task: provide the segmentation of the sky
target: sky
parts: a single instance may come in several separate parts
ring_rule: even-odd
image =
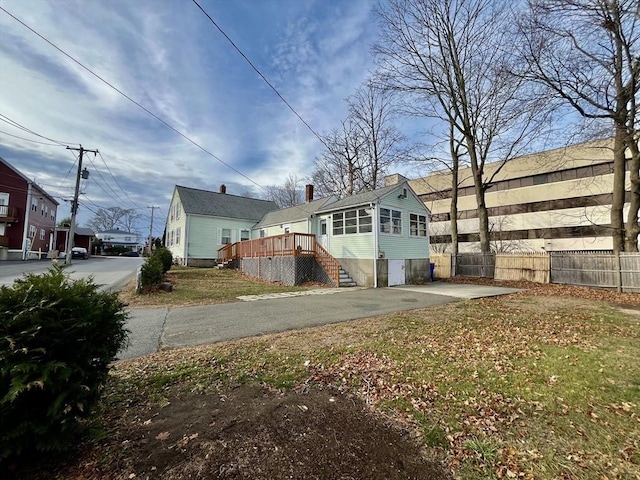
[[[153,235],[161,237],[174,184],[215,191],[224,183],[229,194],[262,196],[264,185],[282,185],[290,174],[305,179],[312,173],[314,159],[322,150],[322,144],[257,74],[192,0],[0,0],[0,47],[0,156],[59,200],[58,219],[68,216],[75,180],[77,154],[64,145],[99,150],[100,155],[85,154],[83,166],[90,170],[90,178],[81,185],[79,224],[84,225],[100,207],[134,208],[141,216],[139,232],[148,235],[151,206],[156,206]],[[197,0],[200,5],[316,132],[322,133],[340,125],[347,112],[346,100],[375,68],[371,49],[377,29],[373,0]],[[120,93],[83,68],[81,64],[118,89]],[[10,15],[37,32],[38,36]]]

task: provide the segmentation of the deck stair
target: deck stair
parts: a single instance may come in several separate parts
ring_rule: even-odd
[[[357,286],[357,284],[349,275],[343,268],[340,268],[339,285],[339,287],[352,287]]]

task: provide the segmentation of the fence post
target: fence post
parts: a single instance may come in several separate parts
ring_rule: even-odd
[[[615,270],[616,284],[617,291],[618,293],[622,292],[622,275],[621,264],[620,253],[621,252],[618,251],[614,252],[615,258],[615,266],[616,272]]]

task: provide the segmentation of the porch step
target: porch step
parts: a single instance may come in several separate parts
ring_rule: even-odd
[[[349,275],[345,270],[341,268],[340,270],[339,283],[339,287],[353,287],[357,286],[357,284]]]

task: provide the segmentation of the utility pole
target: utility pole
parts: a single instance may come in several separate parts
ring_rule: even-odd
[[[151,214],[150,229],[148,241],[148,253],[151,254],[152,252],[153,230],[153,225],[154,213],[155,209],[159,209],[161,207],[157,206],[148,206],[147,208],[151,209]]]
[[[71,213],[71,223],[65,249],[66,254],[65,257],[65,265],[71,265],[72,253],[71,251],[73,246],[76,226],[76,216],[78,208],[78,201],[81,178],[88,179],[89,173],[87,169],[82,170],[82,164],[84,152],[90,152],[94,153],[94,157],[98,153],[98,149],[94,150],[84,149],[81,144],[79,148],[75,148],[67,146],[66,149],[79,151],[79,156],[74,197],[72,202]]]

